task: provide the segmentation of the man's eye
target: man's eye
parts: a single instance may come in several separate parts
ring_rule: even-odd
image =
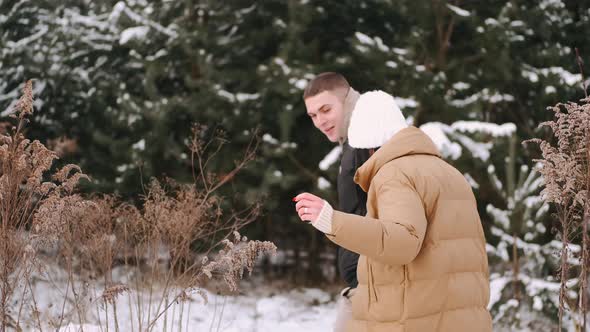
[[[311,114],[310,116],[309,114],[310,118],[314,118],[317,116],[315,114]]]
[[[332,109],[328,108],[324,108],[326,109],[321,109],[320,112],[325,113],[326,113]]]

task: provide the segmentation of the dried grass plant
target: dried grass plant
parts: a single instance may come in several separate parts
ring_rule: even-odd
[[[588,224],[590,220],[590,153],[590,98],[585,98],[579,103],[560,103],[548,109],[554,113],[554,119],[540,124],[551,129],[553,136],[551,140],[533,139],[524,142],[537,143],[542,151],[542,159],[536,160],[541,164],[540,171],[544,179],[545,187],[542,192],[542,198],[556,208],[559,224],[557,229],[562,245],[560,260],[559,278],[561,283],[559,294],[560,305],[559,312],[559,331],[563,325],[564,310],[571,310],[573,315],[583,332],[586,328],[586,318],[587,306],[589,249]],[[572,295],[571,288],[576,288]]]
[[[194,295],[201,296],[206,301],[205,281],[212,278],[223,280],[231,290],[236,291],[245,270],[251,273],[258,256],[274,252],[277,248],[270,242],[249,241],[237,232],[240,228],[256,219],[261,207],[255,204],[241,211],[228,211],[222,207],[224,200],[216,192],[229,181],[255,156],[258,140],[254,138],[231,172],[219,175],[208,170],[209,163],[225,142],[218,134],[205,141],[206,127],[195,125],[190,145],[194,184],[179,184],[171,180],[150,182],[139,205],[123,202],[113,195],[84,197],[74,190],[81,179],[90,179],[75,165],[67,165],[53,172],[52,166],[58,155],[38,141],[31,142],[24,137],[23,129],[33,110],[32,82],[25,83],[22,96],[15,109],[16,125],[0,136],[0,213],[2,220],[0,231],[0,332],[24,327],[22,317],[26,315],[27,326],[42,330],[48,323],[51,329],[58,329],[70,323],[83,324],[97,319],[102,330],[108,331],[111,326],[117,331],[128,325],[132,331],[150,331],[163,320],[165,330],[168,318],[182,321],[183,305]],[[44,315],[37,306],[32,276],[35,270],[37,277],[51,283],[62,291],[58,316]],[[132,322],[121,325],[117,303],[126,295]],[[66,273],[65,287],[47,266],[60,266]],[[12,303],[15,292],[19,294],[17,311]],[[174,303],[182,305],[176,318]]]
[[[15,290],[20,287],[26,290],[28,277],[36,265],[36,253],[46,240],[59,231],[52,227],[41,228],[35,236],[27,231],[39,207],[55,202],[59,198],[64,200],[58,208],[65,210],[65,202],[75,198],[72,194],[74,188],[80,179],[87,178],[76,165],[67,165],[52,174],[50,170],[57,155],[37,140],[31,142],[24,134],[24,128],[33,111],[33,101],[32,82],[28,81],[24,86],[22,96],[17,103],[12,117],[17,123],[0,135],[0,256],[0,331],[4,332],[9,326],[18,327],[21,321],[22,305],[16,313],[12,312],[9,304]]]

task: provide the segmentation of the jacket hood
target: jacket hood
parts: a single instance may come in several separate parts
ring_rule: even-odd
[[[392,96],[382,91],[372,91],[362,94],[356,103],[351,115],[350,123],[348,127],[348,136],[350,147],[367,149],[380,147],[388,141],[400,130],[408,126],[404,117],[400,109]]]
[[[441,155],[434,143],[421,129],[411,126],[400,130],[388,141],[384,144],[359,168],[355,174],[355,182],[360,185],[364,191],[368,191],[371,181],[377,172],[387,163],[398,158],[411,155],[431,155],[441,158]]]

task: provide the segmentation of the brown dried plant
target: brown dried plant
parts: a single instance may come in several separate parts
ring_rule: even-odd
[[[23,129],[33,111],[33,103],[32,80],[24,84],[23,94],[17,103],[14,112],[11,116],[17,123],[8,130],[0,134],[0,297],[0,331],[5,332],[11,314],[9,304],[15,290],[31,274],[37,250],[48,236],[59,232],[59,228],[49,227],[42,227],[35,237],[27,231],[38,208],[55,202],[55,212],[67,210],[65,202],[57,204],[56,197],[66,200],[71,199],[73,190],[80,179],[86,177],[75,165],[68,165],[53,174],[52,179],[46,179],[57,155],[37,140],[32,142],[24,136]],[[15,321],[18,328],[20,320],[20,311]]]
[[[261,254],[272,253],[276,252],[276,246],[270,242],[248,241],[246,237],[242,237],[238,232],[234,232],[234,241],[227,239],[222,240],[223,249],[218,252],[219,256],[217,260],[209,262],[205,259],[202,271],[207,277],[212,278],[214,273],[221,275],[223,279],[229,287],[231,291],[237,291],[238,287],[237,282],[243,278],[243,274],[245,269],[251,274],[257,259]]]
[[[251,273],[258,256],[276,251],[276,247],[270,242],[249,241],[239,235],[238,230],[258,217],[261,208],[257,203],[236,212],[223,207],[224,200],[216,191],[231,180],[255,155],[258,139],[252,140],[241,160],[236,161],[234,169],[220,176],[207,170],[209,163],[226,142],[218,133],[205,142],[206,127],[195,125],[190,145],[194,184],[179,184],[169,179],[163,184],[155,179],[150,182],[140,205],[124,202],[112,195],[84,197],[74,191],[80,179],[88,178],[77,165],[70,164],[52,172],[52,164],[59,156],[38,141],[31,142],[24,137],[23,129],[32,111],[32,83],[28,81],[13,116],[19,124],[0,134],[0,214],[2,222],[0,226],[0,332],[11,326],[20,329],[21,311],[29,304],[36,329],[41,329],[40,312],[36,305],[30,276],[34,267],[65,294],[58,305],[62,312],[49,323],[57,329],[70,322],[85,323],[91,307],[102,308],[107,328],[114,319],[115,330],[119,330],[117,299],[124,294],[130,297],[137,296],[134,302],[135,322],[130,323],[140,331],[152,330],[159,318],[166,317],[172,304],[190,300],[189,294],[197,294],[207,301],[203,283],[210,278],[220,278],[235,292],[245,269]],[[45,263],[60,266],[67,275],[66,285],[54,280],[40,263],[41,259]],[[10,302],[16,289],[23,290],[16,320],[11,312]],[[126,278],[118,279],[112,273],[116,267],[128,272]],[[98,296],[88,296],[89,289],[104,289]],[[148,301],[141,300],[140,293],[148,291]],[[202,259],[203,255],[216,258],[209,262]]]
[[[155,180],[150,183],[140,212],[143,228],[136,228],[142,230],[143,234],[128,234],[143,243],[144,251],[153,256],[158,248],[165,248],[169,256],[168,265],[164,274],[160,276],[160,282],[163,286],[163,295],[156,307],[155,316],[147,319],[149,329],[169,309],[172,304],[188,298],[186,293],[196,293],[206,299],[201,287],[206,279],[216,277],[223,279],[232,290],[236,290],[238,281],[243,277],[242,269],[252,270],[254,260],[261,255],[274,252],[276,248],[272,243],[253,241],[243,241],[237,231],[258,217],[261,208],[257,203],[238,211],[226,211],[222,208],[223,198],[216,193],[223,185],[227,183],[250,161],[254,158],[258,142],[254,139],[248,147],[242,159],[235,162],[235,168],[222,176],[208,171],[207,167],[225,142],[218,133],[205,143],[202,138],[206,128],[202,126],[194,126],[190,147],[191,151],[194,183],[189,185],[179,184],[169,180],[167,188]],[[219,247],[224,247],[219,252],[215,261],[205,265],[196,253],[195,248],[207,255]],[[227,246],[233,236],[237,250],[227,250]],[[145,275],[157,277],[157,270],[153,268]],[[154,283],[150,282],[150,291]]]
[[[276,248],[272,243],[246,240],[239,236],[238,230],[256,219],[260,210],[259,204],[255,204],[240,211],[226,211],[222,208],[223,198],[216,194],[216,190],[229,181],[227,175],[220,176],[198,169],[207,183],[179,184],[169,178],[164,184],[154,179],[148,184],[145,195],[138,206],[120,201],[111,196],[105,196],[88,201],[74,195],[66,204],[79,207],[66,215],[52,216],[53,205],[42,206],[39,210],[39,219],[60,220],[67,226],[60,228],[66,231],[59,234],[59,251],[68,271],[76,271],[76,275],[71,274],[71,279],[80,278],[85,282],[90,282],[97,276],[104,275],[104,292],[95,299],[95,304],[103,307],[105,314],[111,309],[112,313],[105,318],[114,320],[116,330],[119,326],[116,306],[118,297],[125,292],[130,298],[136,295],[133,311],[137,313],[136,321],[131,324],[141,331],[153,329],[157,321],[168,314],[172,305],[190,299],[189,294],[194,293],[206,299],[206,293],[203,289],[204,281],[214,277],[224,280],[232,290],[236,290],[244,268],[251,272],[255,259],[261,255],[273,252]],[[114,280],[111,271],[117,266],[132,270],[134,277],[125,284],[120,280]],[[216,248],[223,247],[216,259],[205,266],[195,246],[206,254],[212,253]],[[78,319],[83,322],[85,306],[80,304],[71,314],[78,314]],[[72,281],[69,287],[77,305],[85,299],[75,297],[82,291],[76,291]],[[196,160],[203,160],[206,149],[200,149],[194,152]],[[247,163],[243,160],[236,163],[236,168],[229,174],[234,174]],[[142,301],[138,294],[146,290],[150,294],[147,301]],[[232,236],[234,240],[235,250],[230,250],[228,240]],[[248,151],[244,158],[253,158],[253,151]],[[64,319],[60,319],[55,326],[59,327]],[[197,143],[198,138],[193,137],[192,143]],[[199,143],[203,147],[213,145]]]
[[[536,139],[524,141],[538,144],[542,153],[542,159],[536,160],[541,165],[539,170],[544,179],[545,187],[541,194],[545,202],[552,203],[556,210],[559,223],[558,232],[562,242],[559,274],[561,285],[559,293],[560,304],[559,313],[559,330],[561,331],[564,310],[568,309],[579,313],[585,331],[587,301],[588,253],[590,242],[588,236],[588,222],[590,222],[590,166],[590,98],[582,99],[580,104],[570,102],[566,104],[561,103],[549,108],[554,114],[554,120],[542,123],[541,127],[547,127],[551,129],[555,144],[548,140]],[[579,273],[578,299],[572,299],[568,297],[568,286],[569,280],[574,273]],[[570,263],[577,260],[581,263],[576,266]],[[582,245],[580,250],[575,250],[578,244]],[[578,272],[573,267],[579,268]]]

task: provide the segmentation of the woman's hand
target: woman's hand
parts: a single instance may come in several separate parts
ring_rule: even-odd
[[[297,202],[296,205],[296,210],[301,220],[307,222],[312,222],[316,221],[325,203],[323,199],[319,197],[309,193],[302,193],[293,198],[293,201]]]

